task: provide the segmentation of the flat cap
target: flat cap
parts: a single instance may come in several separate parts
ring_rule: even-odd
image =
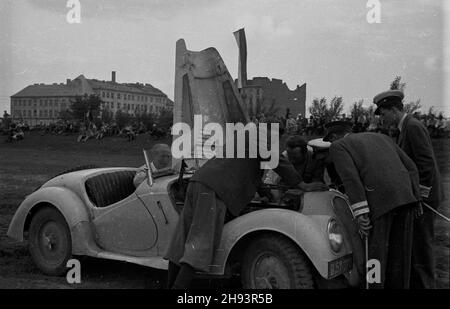
[[[375,112],[375,116],[380,114],[380,108],[385,107],[391,107],[394,102],[399,102],[401,103],[404,97],[404,93],[400,90],[389,90],[380,93],[375,96],[373,100],[373,103],[377,105],[377,108]]]

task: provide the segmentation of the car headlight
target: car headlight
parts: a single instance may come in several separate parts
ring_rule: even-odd
[[[334,219],[330,219],[328,223],[327,230],[329,242],[332,250],[337,253],[341,250],[343,243],[343,237],[341,228],[338,222]]]

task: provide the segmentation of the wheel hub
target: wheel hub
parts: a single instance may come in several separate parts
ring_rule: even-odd
[[[271,255],[265,254],[267,255],[260,256],[257,260],[254,267],[254,273],[255,287],[258,289],[286,289],[290,288],[289,274],[288,270],[282,261],[278,257]]]
[[[39,232],[38,241],[38,246],[41,253],[44,258],[50,263],[58,263],[63,257],[63,248],[61,248],[61,241],[60,237],[61,232],[55,222],[51,221],[43,224]]]

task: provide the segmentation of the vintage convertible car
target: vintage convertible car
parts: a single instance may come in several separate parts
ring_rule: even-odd
[[[65,274],[67,261],[73,256],[88,256],[105,259],[124,261],[160,269],[167,269],[167,261],[162,258],[167,248],[183,206],[187,184],[192,173],[180,171],[149,175],[136,189],[132,181],[137,168],[97,168],[75,171],[57,176],[26,197],[18,209],[9,227],[8,236],[22,242],[27,232],[31,256],[38,268],[46,274],[58,275]],[[305,193],[282,190],[281,199],[274,203],[263,203],[257,200],[252,201],[238,218],[227,218],[221,241],[207,276],[240,276],[244,288],[302,288],[325,287],[338,282],[357,287],[360,281],[355,259],[359,255],[358,238],[345,195],[335,191]],[[247,119],[238,91],[217,51],[212,48],[199,52],[187,51],[183,40],[177,42],[177,59],[174,120],[190,123],[194,114],[203,114],[205,122],[212,121],[221,123]]]
[[[24,232],[28,231],[30,253],[37,267],[49,276],[65,274],[67,261],[74,255],[125,261],[164,270],[168,264],[162,257],[166,250],[184,202],[184,194],[190,174],[185,175],[180,179],[179,175],[160,175],[151,186],[146,180],[135,190],[133,183],[136,168],[101,168],[76,171],[58,176],[45,183],[41,188],[28,196],[20,206],[11,223],[8,236],[23,242]],[[313,288],[320,278],[331,279],[343,274],[351,285],[358,285],[358,276],[353,266],[352,243],[351,237],[335,213],[344,212],[348,207],[345,196],[335,191],[305,193],[276,204],[264,204],[254,200],[241,216],[228,221],[225,226],[222,239],[210,269],[209,275],[240,275],[245,288]]]

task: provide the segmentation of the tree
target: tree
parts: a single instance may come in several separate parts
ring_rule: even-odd
[[[404,104],[404,111],[409,114],[413,114],[421,109],[422,105],[421,107],[420,99],[419,99],[415,101],[411,101],[410,103]]]
[[[104,108],[106,109],[102,110],[101,117],[101,121],[108,124],[111,124],[114,118],[114,114],[113,113],[109,108]]]
[[[363,105],[364,101],[362,99],[357,102],[354,102],[352,106],[351,113],[353,120],[357,120],[361,115],[366,115],[367,113],[367,112]]]
[[[327,111],[327,115],[326,120],[327,122],[331,121],[336,120],[338,119],[340,114],[342,113],[344,105],[343,102],[343,98],[341,97],[334,97],[330,102],[329,107]]]
[[[120,109],[116,111],[115,117],[116,123],[119,129],[121,129],[123,128],[129,124],[131,120],[130,115],[127,113],[122,112]]]
[[[404,91],[406,86],[406,83],[402,83],[401,80],[401,76],[396,76],[394,80],[394,81],[391,82],[390,86],[390,90],[399,90]]]
[[[309,106],[309,111],[312,117],[313,116],[315,118],[323,119],[327,117],[327,102],[326,98],[322,97],[321,99],[315,98],[314,98],[310,107]]]
[[[139,123],[143,123],[147,131],[151,129],[154,123],[155,123],[156,115],[149,113],[141,113],[136,116],[136,121]]]
[[[157,121],[157,123],[159,128],[163,130],[168,130],[173,124],[173,113],[171,109],[164,108],[164,110],[163,108],[158,116]]]
[[[74,119],[72,112],[69,110],[68,109],[60,111],[59,116],[59,118],[63,120],[64,121],[69,121]]]
[[[81,121],[85,121],[87,120],[92,121],[97,118],[98,118],[102,101],[98,95],[89,95],[89,96],[85,94],[84,96],[77,96],[73,102],[72,100],[70,108],[74,119]]]

